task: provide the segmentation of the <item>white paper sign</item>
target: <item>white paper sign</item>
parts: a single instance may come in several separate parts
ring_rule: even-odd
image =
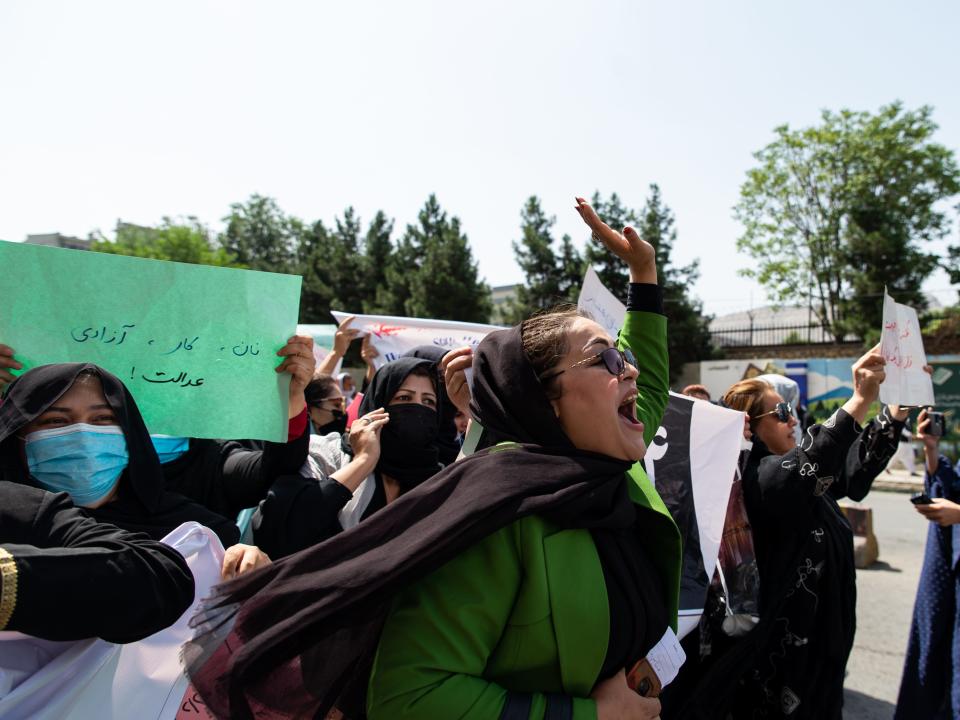
[[[172,626],[138,642],[119,645],[96,639],[67,643],[51,643],[17,633],[0,633],[0,677],[14,665],[22,666],[25,653],[33,645],[38,661],[30,674],[17,676],[17,684],[6,696],[0,696],[0,716],[6,720],[84,720],[90,718],[117,720],[174,720],[179,715],[185,718],[208,718],[204,708],[185,695],[189,684],[179,661],[180,646],[194,634],[188,624],[200,599],[208,595],[213,585],[219,582],[224,551],[216,535],[209,529],[189,521],[173,531],[162,540],[183,554],[194,576],[196,589],[194,603]]]
[[[602,283],[599,277],[592,267],[588,266],[577,304],[579,309],[586,312],[610,334],[612,338],[616,339],[624,323],[626,316],[626,306],[617,299]]]
[[[350,327],[360,330],[362,335],[370,334],[370,342],[380,355],[373,361],[377,369],[419,346],[428,345],[438,347],[448,351],[467,346],[475,348],[488,333],[503,328],[499,326],[439,320],[371,315],[356,315]],[[339,324],[351,314],[339,311],[331,311]]]
[[[665,633],[655,646],[648,651],[646,658],[660,682],[661,687],[665,687],[675,679],[686,659],[686,655],[677,637],[672,628],[668,627]]]
[[[923,369],[927,363],[917,312],[911,307],[897,303],[885,292],[884,297],[881,351],[886,361],[886,377],[880,388],[880,402],[887,404],[918,406],[931,406],[935,403],[932,379]]]

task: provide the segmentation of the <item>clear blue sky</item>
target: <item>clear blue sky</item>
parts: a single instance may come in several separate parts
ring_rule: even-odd
[[[753,152],[772,140],[772,127],[815,123],[821,108],[874,109],[899,97],[909,108],[931,103],[941,128],[936,139],[952,149],[960,149],[960,56],[957,52],[960,6],[957,2],[517,2],[202,2],[34,2],[15,0],[0,5],[0,239],[21,240],[28,234],[55,231],[82,236],[96,228],[111,231],[117,219],[152,225],[165,215],[194,215],[218,230],[230,204],[257,192],[275,197],[287,213],[328,222],[352,203],[365,220],[382,207],[403,229],[432,191],[464,224],[486,281],[496,286],[521,280],[511,249],[524,199],[534,193],[557,219],[556,233],[585,238],[572,205],[573,195],[617,191],[632,205],[641,206],[649,183],[658,182],[678,221],[677,261],[701,258],[703,275],[695,289],[711,313],[724,313],[764,303],[763,291],[735,274],[749,261],[734,250],[740,229],[730,213]],[[948,302],[957,297],[940,274],[927,284]]]

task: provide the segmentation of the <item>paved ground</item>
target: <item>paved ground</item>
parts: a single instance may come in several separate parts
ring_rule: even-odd
[[[858,627],[853,651],[848,666],[844,717],[850,720],[891,720],[895,706],[911,619],[914,598],[922,562],[927,524],[913,509],[907,493],[874,490],[863,503],[873,508],[875,531],[879,542],[880,560],[872,568],[858,571],[857,581],[858,593],[857,613]]]

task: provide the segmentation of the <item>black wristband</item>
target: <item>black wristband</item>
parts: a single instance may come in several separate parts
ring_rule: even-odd
[[[627,311],[637,311],[650,312],[664,315],[663,304],[663,290],[658,284],[638,283],[631,282],[628,289],[627,306]]]

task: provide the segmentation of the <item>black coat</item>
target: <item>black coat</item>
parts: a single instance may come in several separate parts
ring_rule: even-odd
[[[12,561],[16,589],[13,610],[5,626],[0,621],[0,630],[17,631],[49,640],[64,641],[96,637],[119,643],[137,641],[173,624],[194,600],[194,579],[183,557],[171,547],[92,519],[72,505],[66,492],[55,494],[21,484],[0,481],[0,557],[0,567],[7,563],[3,579],[4,588],[9,587]],[[0,609],[1,618],[9,608]]]
[[[903,424],[893,420],[886,408],[862,430],[842,408],[823,424],[808,428],[799,447],[782,456],[774,455],[757,439],[742,478],[745,502],[752,529],[760,579],[760,621],[755,629],[711,661],[689,705],[679,716],[694,718],[788,718],[792,720],[841,720],[845,668],[855,634],[856,589],[852,531],[837,502],[845,496],[858,501],[867,496],[873,481],[896,451]]]
[[[263,500],[274,481],[281,476],[299,473],[307,459],[310,435],[305,425],[304,433],[288,443],[264,442],[261,450],[253,449],[237,441],[223,440],[210,440],[191,438],[189,449],[184,455],[162,466],[167,490],[180,494],[227,518],[235,519],[241,510],[257,506]]]

